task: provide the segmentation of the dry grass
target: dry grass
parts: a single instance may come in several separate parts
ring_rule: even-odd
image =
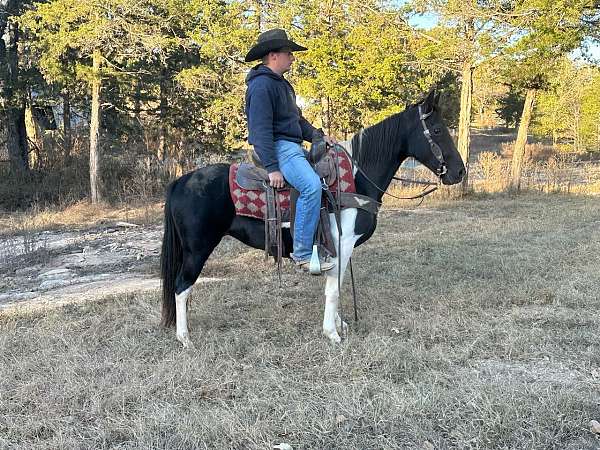
[[[579,194],[590,195],[596,195],[600,194],[600,178],[599,180],[584,184],[578,185],[571,187],[570,192]]]
[[[521,179],[521,191],[534,191],[550,193],[574,193],[588,195],[595,195],[600,194],[600,164],[591,162],[585,163],[573,161],[570,157],[563,155],[558,155],[542,161],[536,161],[529,159],[525,159]],[[492,152],[480,152],[477,161],[470,165],[470,187],[475,192],[494,193],[505,192],[509,189],[510,171],[511,161],[504,158]]]
[[[554,147],[545,140],[537,141],[531,136],[525,150],[523,171],[521,181],[521,189],[525,191],[538,191],[552,193],[574,193],[588,195],[595,195],[600,194],[600,166],[597,161],[582,162],[590,155],[576,154],[571,151],[567,151],[559,145]],[[471,158],[469,166],[469,178],[471,190],[478,193],[492,193],[505,192],[509,189],[510,167],[516,132],[504,132],[498,129],[490,130],[474,129],[471,144]]]
[[[589,430],[589,420],[600,419],[600,356],[597,331],[600,318],[600,220],[596,198],[559,196],[497,197],[491,200],[429,203],[416,211],[383,210],[379,228],[372,240],[356,251],[355,264],[359,286],[361,322],[352,325],[348,341],[332,347],[319,335],[323,308],[322,281],[285,270],[285,289],[278,289],[272,266],[262,262],[262,254],[226,239],[206,266],[204,274],[226,280],[197,286],[190,320],[196,350],[182,351],[172,332],[159,329],[158,295],[122,297],[46,310],[6,310],[0,313],[0,449],[154,448],[187,449],[205,448],[266,449],[285,441],[297,449],[399,449],[418,448],[455,449],[597,449],[600,442]],[[345,313],[350,314],[348,290]]]
[[[545,161],[557,154],[557,149],[551,145],[538,142],[534,142],[525,144],[525,151],[524,158],[525,160],[540,161]],[[510,160],[512,159],[515,141],[502,143],[501,146],[500,155],[504,158]]]
[[[481,175],[483,182],[477,184],[486,192],[505,192],[508,188],[508,183],[510,175],[510,160],[500,157],[497,153],[486,151],[480,153],[478,156],[477,163],[481,171]]]
[[[35,231],[55,229],[81,229],[100,225],[113,221],[126,221],[141,224],[154,223],[162,219],[163,202],[155,202],[141,203],[137,206],[131,205],[112,206],[104,203],[94,205],[85,200],[66,207],[31,208],[23,212],[16,212],[0,216],[0,235],[5,235],[29,233]]]

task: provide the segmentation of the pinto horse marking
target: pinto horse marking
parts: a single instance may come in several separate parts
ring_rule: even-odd
[[[264,221],[236,215],[229,189],[229,164],[215,164],[198,169],[179,178],[168,186],[165,205],[164,233],[161,256],[161,273],[163,284],[162,322],[164,326],[176,326],[178,339],[185,348],[193,346],[188,329],[187,299],[209,256],[225,235],[229,235],[254,248],[264,249]],[[438,106],[439,98],[433,91],[423,101],[356,134],[346,147],[368,177],[355,170],[356,192],[381,202],[383,194],[376,186],[386,189],[403,161],[408,157],[413,157],[439,176],[442,183],[449,185],[459,183],[464,176],[465,168],[447,129],[442,121]],[[371,237],[377,225],[377,215],[363,210],[347,209],[341,212],[341,254],[332,260],[336,266],[326,274],[325,309],[323,320],[323,334],[333,343],[339,343],[347,327],[339,315],[338,264],[341,269],[341,283],[354,247],[360,245]],[[289,228],[283,230],[284,256],[288,257],[292,249],[292,240]],[[332,215],[332,235],[337,249],[340,237]],[[441,152],[446,170],[440,172],[438,151]],[[433,130],[427,137],[424,133],[424,129]]]

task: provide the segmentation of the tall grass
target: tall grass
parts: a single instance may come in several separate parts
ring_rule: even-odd
[[[522,190],[530,190],[551,193],[569,193],[600,194],[600,161],[595,162],[578,160],[574,155],[559,153],[549,153],[547,148],[533,143],[527,153],[524,161],[521,182]],[[474,191],[491,192],[504,192],[508,189],[510,173],[510,160],[497,153],[484,151],[478,154],[476,162],[470,165],[471,181]]]

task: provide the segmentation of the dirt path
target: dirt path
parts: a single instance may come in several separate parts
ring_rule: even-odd
[[[45,231],[16,236],[0,236],[0,309],[26,304],[31,305],[55,304],[104,297],[108,295],[160,289],[159,271],[159,258],[162,235],[162,225],[139,226],[122,222],[116,222],[110,225],[82,231]]]
[[[112,295],[160,290],[159,265],[160,248],[162,240],[162,224],[148,225],[137,225],[125,222],[115,221],[109,224],[87,229],[67,231],[43,231],[0,237],[0,311],[7,308],[55,305],[103,298]],[[207,283],[221,281],[227,278],[229,272],[235,270],[235,260],[226,259],[224,263],[221,257],[236,254],[249,249],[231,238],[226,237],[215,252],[216,258],[206,266],[202,276],[195,283]],[[381,215],[405,215],[410,213],[403,210],[387,209]],[[430,214],[438,212],[427,208],[420,208],[411,214]],[[275,270],[269,264],[265,270]]]

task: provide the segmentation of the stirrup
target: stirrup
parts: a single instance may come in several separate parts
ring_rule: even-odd
[[[320,275],[321,273],[321,265],[318,250],[317,244],[314,244],[313,247],[312,253],[309,265],[309,273],[313,275]]]

